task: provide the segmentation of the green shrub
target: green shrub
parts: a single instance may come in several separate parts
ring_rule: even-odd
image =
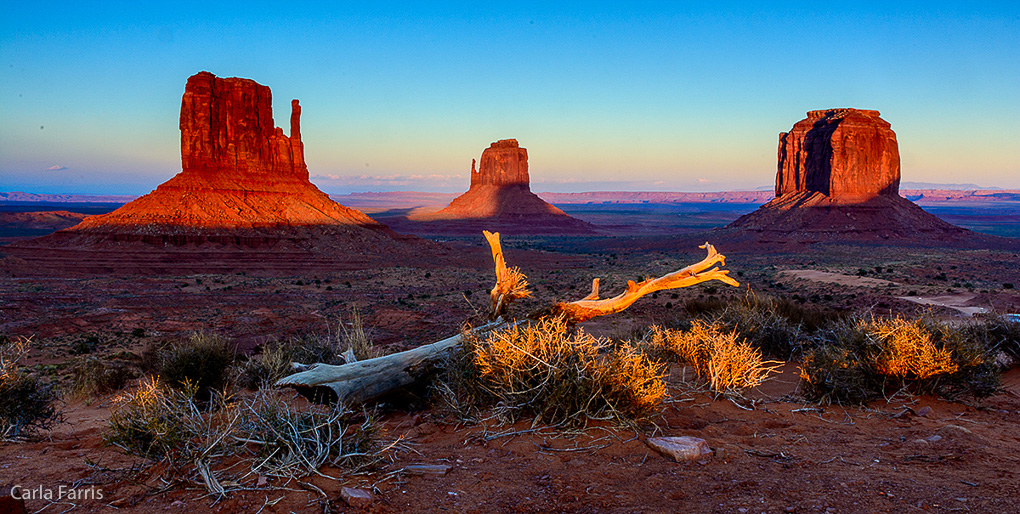
[[[806,307],[788,298],[777,298],[757,294],[749,290],[743,298],[723,301],[712,297],[687,301],[684,306],[688,314],[711,325],[718,325],[738,332],[766,355],[786,359],[801,352],[807,335],[839,316],[835,313],[816,307]],[[680,328],[691,329],[690,324],[681,324]]]
[[[154,372],[169,386],[183,390],[186,384],[193,385],[196,398],[203,402],[210,399],[213,391],[222,390],[228,383],[228,370],[238,357],[237,353],[227,340],[219,336],[199,332],[191,335],[189,339],[175,342],[161,348],[158,352]]]
[[[350,327],[341,320],[336,332],[327,336],[315,335],[307,335],[284,341],[271,341],[261,346],[259,354],[250,358],[240,366],[238,384],[249,389],[254,390],[271,385],[281,378],[293,373],[292,362],[307,364],[315,363],[334,364],[342,364],[346,362],[345,355],[353,354],[358,361],[379,356],[379,352],[368,337],[362,323],[362,318],[356,309],[352,309]]]
[[[6,339],[0,346],[0,439],[9,440],[31,438],[40,430],[49,429],[59,418],[59,413],[56,407],[57,394],[52,385],[35,375],[27,373],[18,363],[27,353],[30,340],[25,338],[17,338],[12,340]]]

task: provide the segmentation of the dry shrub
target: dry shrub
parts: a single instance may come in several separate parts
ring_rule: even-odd
[[[47,429],[60,418],[56,407],[57,395],[52,385],[33,374],[27,373],[19,362],[27,353],[31,340],[27,338],[18,338],[11,340],[4,339],[0,344],[0,439],[7,440],[25,439],[36,435],[38,431]]]
[[[881,342],[883,350],[875,361],[875,368],[878,373],[903,379],[926,379],[936,375],[953,373],[960,368],[953,361],[951,351],[947,348],[937,348],[932,340],[933,335],[921,320],[908,321],[901,318],[871,321],[870,329]]]
[[[132,454],[155,459],[167,458],[173,462],[177,458],[187,461],[193,460],[197,448],[191,443],[206,429],[201,410],[194,400],[196,386],[188,382],[181,388],[164,387],[157,376],[143,380],[137,389],[116,398],[114,411],[109,420],[109,426],[104,438],[105,443],[117,446]]]
[[[351,316],[350,328],[341,320],[337,337],[337,342],[343,356],[352,353],[356,360],[364,360],[380,356],[381,352],[375,349],[364,328],[361,315],[357,309],[352,307]]]
[[[816,307],[810,307],[799,304],[787,298],[777,298],[757,294],[749,289],[743,298],[724,301],[714,297],[688,300],[685,305],[686,312],[693,317],[737,331],[766,355],[785,359],[800,352],[808,334],[839,317],[836,313]]]
[[[976,397],[992,395],[998,386],[998,373],[995,367],[993,350],[982,339],[974,337],[971,330],[923,316],[916,319],[897,318],[882,320],[859,318],[842,320],[815,334],[812,348],[806,352],[801,368],[802,388],[809,399],[825,403],[839,403],[860,404],[885,395],[891,390],[906,390],[919,394],[933,393],[952,399],[966,393]]]
[[[175,473],[199,475],[211,492],[223,492],[215,486],[215,473],[210,472],[210,466],[228,456],[240,456],[256,474],[290,477],[306,476],[315,473],[324,465],[354,467],[372,461],[376,425],[371,418],[351,411],[342,405],[312,406],[305,410],[296,409],[263,390],[249,400],[238,400],[220,395],[204,407],[195,401],[195,385],[187,384],[182,389],[165,387],[155,378],[143,381],[137,390],[119,397],[104,437],[106,443],[120,447],[129,453],[168,463]]]
[[[494,332],[484,340],[466,339],[464,353],[459,362],[448,367],[443,385],[455,395],[460,403],[475,406],[492,405],[504,419],[513,420],[522,415],[534,415],[548,423],[580,423],[586,418],[639,418],[652,412],[666,395],[662,368],[629,344],[612,345],[606,340],[595,338],[581,331],[571,335],[563,318],[551,318],[535,322],[517,324],[505,330]]]
[[[724,332],[719,324],[710,324],[696,319],[688,331],[664,329],[653,325],[650,334],[650,346],[664,350],[680,361],[691,366],[701,378],[708,380],[710,388],[717,393],[729,393],[760,385],[776,367],[780,362],[763,360],[762,353],[745,340],[739,340],[737,331]]]
[[[341,404],[313,405],[304,410],[298,410],[261,390],[254,400],[243,402],[236,429],[255,457],[253,471],[274,476],[301,476],[315,473],[324,465],[354,469],[375,461],[374,449],[377,426],[372,417],[351,411]]]
[[[123,388],[127,381],[137,377],[135,369],[127,362],[109,357],[101,358],[90,355],[75,360],[72,365],[72,373],[69,388],[71,396],[77,398],[88,398],[112,392]]]

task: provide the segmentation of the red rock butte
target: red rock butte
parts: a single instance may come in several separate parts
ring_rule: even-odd
[[[70,230],[85,231],[116,226],[155,235],[169,229],[174,234],[208,233],[208,229],[243,229],[297,226],[348,225],[375,228],[384,227],[359,211],[347,208],[331,200],[310,182],[300,135],[300,104],[293,99],[289,138],[273,121],[271,91],[268,87],[244,78],[219,78],[208,72],[201,72],[189,78],[182,100],[180,118],[182,171],[150,193],[106,215],[92,217]]]
[[[755,211],[739,218],[726,227],[756,234],[763,241],[786,242],[914,240],[933,243],[958,241],[979,235],[945,222],[899,195],[900,163],[897,140],[890,124],[881,118],[879,111],[845,108],[811,111],[788,132],[780,133],[775,191],[776,197]]]
[[[180,120],[182,171],[151,192],[107,214],[88,217],[78,225],[42,238],[9,246],[9,250],[69,247],[116,250],[133,243],[133,251],[190,247],[213,244],[242,249],[273,249],[281,263],[294,252],[328,254],[335,260],[368,263],[382,254],[399,261],[402,254],[424,253],[400,249],[409,243],[428,244],[412,236],[401,236],[361,212],[336,203],[309,181],[300,129],[301,108],[297,99],[291,102],[290,136],[273,124],[271,88],[243,78],[220,78],[204,71],[189,77],[181,103]],[[187,260],[186,252],[178,252],[178,259]]]
[[[531,192],[527,151],[514,139],[504,139],[493,143],[483,151],[476,171],[476,161],[472,160],[470,187],[468,191],[454,199],[449,206],[434,213],[412,216],[413,221],[426,222],[436,222],[443,227],[471,232],[481,230],[500,230],[506,233],[523,234],[591,233],[594,229],[591,225],[568,215]],[[428,227],[417,227],[427,231]]]

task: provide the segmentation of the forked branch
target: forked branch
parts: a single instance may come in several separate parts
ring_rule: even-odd
[[[425,362],[440,359],[450,350],[461,344],[464,334],[459,334],[444,340],[406,351],[342,365],[315,364],[310,369],[291,375],[276,382],[276,387],[290,387],[314,397],[324,391],[330,391],[338,400],[350,403],[361,403],[373,400],[416,381],[417,375],[413,370]],[[544,310],[541,315],[562,314],[568,322],[580,322],[599,316],[622,311],[642,296],[652,292],[685,287],[710,280],[718,280],[736,287],[740,284],[715,264],[724,265],[724,256],[707,243],[702,247],[708,250],[708,256],[702,261],[659,278],[645,280],[638,284],[630,281],[625,292],[613,298],[599,300],[599,278],[594,279],[591,294],[580,300],[556,304]],[[504,329],[513,325],[497,318],[512,300],[529,296],[526,278],[518,268],[507,268],[503,255],[498,233],[483,232],[490,245],[495,265],[496,283],[491,292],[493,322],[470,330],[474,337],[482,337],[490,332]]]
[[[725,265],[725,256],[717,252],[713,246],[707,242],[699,248],[707,249],[708,255],[702,261],[655,279],[647,279],[639,283],[629,280],[626,291],[612,298],[599,299],[599,278],[593,280],[592,293],[580,300],[569,302],[561,302],[552,306],[551,311],[554,315],[564,315],[569,322],[583,322],[596,317],[619,312],[627,308],[644,295],[658,291],[687,287],[710,280],[718,280],[733,286],[739,286],[739,282],[728,275],[728,270],[722,270],[714,264]]]
[[[500,233],[482,232],[490,246],[495,266],[496,283],[490,292],[491,304],[490,319],[494,320],[504,315],[510,303],[514,300],[530,296],[530,292],[527,287],[528,283],[525,276],[517,267],[507,268],[500,243]]]

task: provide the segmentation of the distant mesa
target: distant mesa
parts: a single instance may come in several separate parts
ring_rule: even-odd
[[[468,191],[454,199],[449,206],[434,213],[412,216],[412,221],[425,222],[436,222],[435,230],[462,230],[466,232],[485,230],[498,230],[512,234],[547,234],[590,233],[594,231],[592,225],[571,217],[531,192],[527,150],[519,145],[517,139],[504,139],[493,143],[483,151],[476,171],[476,161],[472,160],[470,187]],[[426,231],[431,228],[418,226]]]
[[[811,111],[789,131],[779,134],[778,163],[774,199],[726,227],[753,235],[757,240],[785,243],[833,241],[879,242],[888,240],[915,241],[936,244],[985,237],[945,222],[899,195],[900,162],[896,135],[878,111],[846,108]]]
[[[39,239],[9,246],[5,250],[36,247],[81,247],[118,250],[171,249],[207,245],[226,245],[231,248],[273,250],[283,260],[292,252],[328,255],[335,260],[366,263],[374,256],[385,254],[399,260],[400,248],[410,241],[426,244],[416,237],[399,235],[361,212],[336,203],[310,182],[300,130],[301,106],[293,99],[289,136],[273,124],[271,88],[243,78],[220,78],[204,71],[189,77],[182,100],[180,118],[182,171],[152,191],[110,213],[88,217],[76,226]]]

